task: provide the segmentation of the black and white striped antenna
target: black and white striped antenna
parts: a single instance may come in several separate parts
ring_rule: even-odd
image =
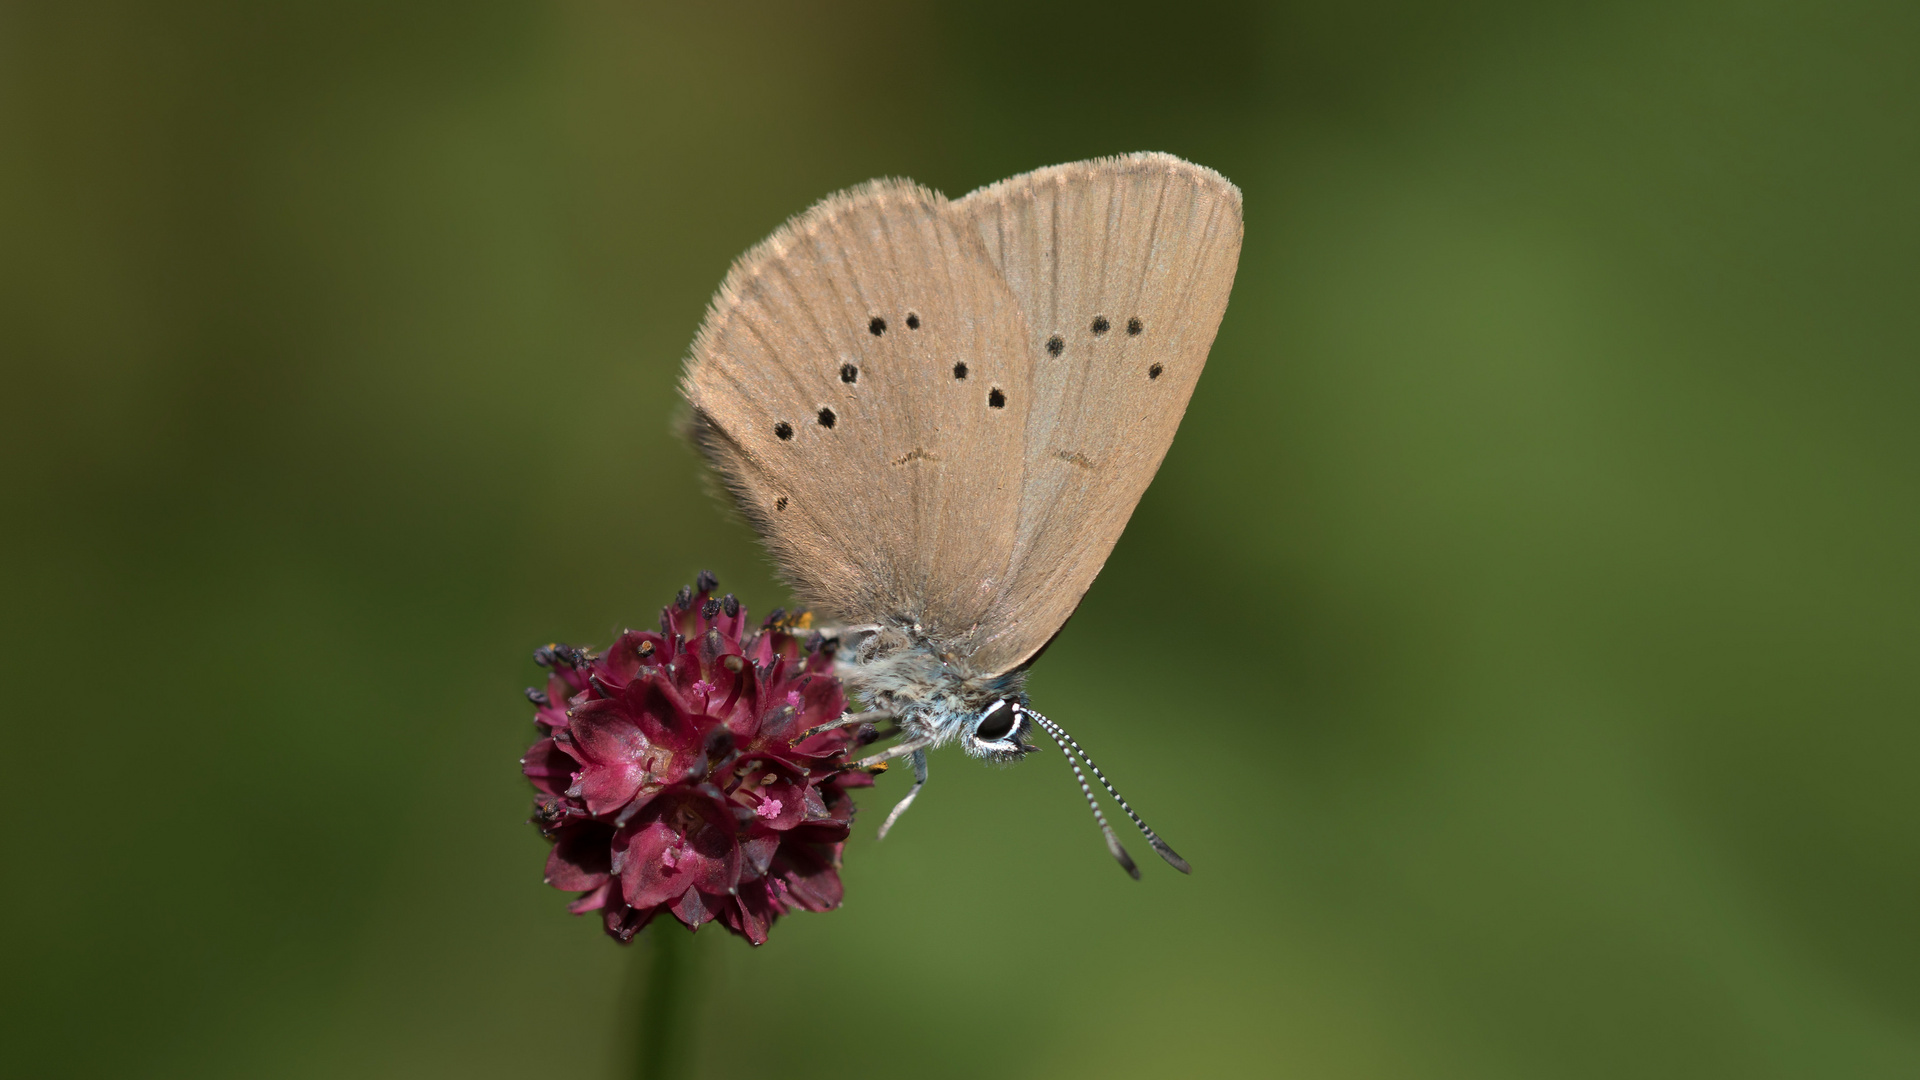
[[[1191,873],[1190,865],[1158,836],[1131,807],[1093,761],[1084,749],[1058,725],[1032,709],[1016,705],[1017,711],[1034,719],[1053,739],[1066,757],[1098,823],[1111,854],[1134,879],[1140,879],[1140,872],[1112,830],[1081,767],[1082,760],[1107,792],[1138,828],[1155,851],[1171,866],[1183,873]]]

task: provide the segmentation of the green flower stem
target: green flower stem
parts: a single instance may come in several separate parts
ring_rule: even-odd
[[[647,947],[636,959],[636,972],[643,985],[639,996],[641,1011],[633,1074],[638,1080],[674,1080],[687,1074],[691,1047],[691,1034],[697,1003],[692,935],[672,916],[662,913],[644,933]]]

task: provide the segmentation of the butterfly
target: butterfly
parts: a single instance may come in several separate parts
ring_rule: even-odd
[[[1031,728],[1043,728],[1067,757],[1115,859],[1138,879],[1081,768],[1082,761],[1163,858],[1184,873],[1190,868],[1124,801],[1076,741],[1028,703],[1026,673],[1078,606],[1166,454],[1199,377],[1230,295],[1243,234],[1241,192],[1216,172],[1163,153],[1140,153],[1037,169],[953,200],[906,180],[879,180],[829,197],[792,219],[736,262],[713,299],[687,362],[680,388],[691,406],[691,433],[801,600],[835,621],[836,668],[864,708],[833,723],[889,722],[898,742],[860,763],[863,767],[909,758],[915,782],[880,828],[883,838],[927,782],[927,750],[957,741],[970,756],[1008,763],[1032,751]]]

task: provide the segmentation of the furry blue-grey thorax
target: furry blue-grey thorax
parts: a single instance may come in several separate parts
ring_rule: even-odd
[[[1021,710],[1027,705],[1024,670],[985,675],[968,672],[961,663],[942,655],[934,644],[910,630],[882,627],[852,631],[843,636],[837,660],[838,672],[867,710],[896,719],[906,742],[932,749],[958,741],[968,755],[999,763],[1012,763],[1034,749],[1024,738],[1030,728]]]

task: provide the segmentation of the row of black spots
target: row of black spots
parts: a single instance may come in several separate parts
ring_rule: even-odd
[[[821,428],[834,429],[839,419],[833,408],[821,406],[816,413],[816,421]],[[789,421],[781,420],[774,425],[774,433],[780,441],[789,441],[794,437],[795,429]],[[1005,408],[1006,394],[998,387],[991,387],[988,396],[988,406],[996,409]],[[854,364],[842,364],[840,373],[842,381],[850,384],[857,381],[858,369]],[[965,380],[969,374],[969,368],[965,361],[956,362],[952,370],[955,380]],[[1152,377],[1158,378],[1159,365],[1155,364]]]
[[[1105,315],[1097,315],[1093,320],[1090,328],[1092,333],[1096,335],[1103,335],[1111,329],[1111,323]],[[1129,336],[1139,336],[1144,330],[1144,323],[1139,317],[1133,317],[1126,322],[1126,331]],[[1052,344],[1050,340],[1049,348],[1052,352]]]
[[[829,407],[823,406],[816,412],[816,420],[820,427],[833,430],[837,422],[837,414]],[[790,441],[795,434],[793,426],[788,422],[783,420],[774,424],[774,434],[782,441]]]
[[[1049,337],[1044,344],[1045,351],[1051,356],[1058,357],[1062,355],[1067,345],[1062,335],[1056,334]],[[1111,329],[1112,325],[1109,319],[1103,315],[1096,315],[1090,326],[1091,332],[1096,336],[1104,335]],[[1126,329],[1129,336],[1137,336],[1144,331],[1144,323],[1137,317],[1128,319]]]
[[[879,316],[874,316],[869,319],[868,328],[870,334],[877,337],[884,335],[888,329],[888,325],[885,319]],[[916,312],[908,311],[905,320],[908,329],[916,330],[921,327],[921,321]]]
[[[1006,404],[1006,395],[998,386],[991,387],[986,399],[989,407],[997,409],[1004,408]],[[963,361],[954,363],[952,371],[955,380],[964,380],[968,378],[970,367]]]

